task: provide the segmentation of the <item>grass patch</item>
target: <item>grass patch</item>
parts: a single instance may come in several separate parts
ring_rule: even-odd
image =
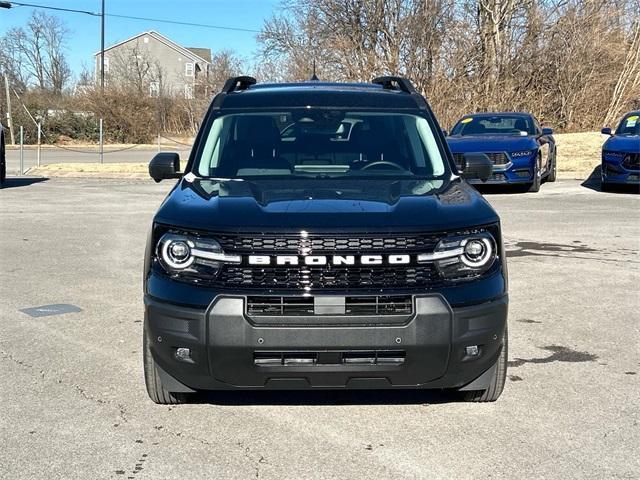
[[[586,179],[601,162],[601,147],[608,137],[597,132],[583,132],[581,133],[571,133],[554,135],[558,149],[557,166],[559,177],[564,178],[569,178]]]

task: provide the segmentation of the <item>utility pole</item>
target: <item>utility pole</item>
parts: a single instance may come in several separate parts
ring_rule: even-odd
[[[104,94],[105,73],[104,68],[105,70],[105,60],[104,56],[105,42],[105,0],[102,0],[101,21],[101,52],[100,56],[101,64],[101,93]]]
[[[10,134],[11,144],[15,146],[15,135],[13,125],[11,105],[11,100],[9,86],[9,81],[8,76],[5,71],[4,79],[6,94],[6,102],[7,114],[6,112],[7,120],[7,126],[9,130]]]

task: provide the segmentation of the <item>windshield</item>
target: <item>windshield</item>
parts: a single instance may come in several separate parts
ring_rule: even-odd
[[[620,123],[616,131],[616,135],[640,135],[640,114],[636,113],[630,113],[625,116]]]
[[[471,116],[462,118],[452,129],[451,135],[463,136],[478,135],[533,135],[537,132],[533,121],[529,116],[515,115],[499,115],[491,116],[484,115],[480,116]]]
[[[265,176],[281,176],[310,178],[375,176],[438,178],[446,174],[445,164],[428,121],[419,115],[376,112],[353,112],[341,110],[309,109],[293,109],[289,111],[229,114],[217,117],[210,126],[201,155],[196,160],[193,171],[201,177],[243,178]]]

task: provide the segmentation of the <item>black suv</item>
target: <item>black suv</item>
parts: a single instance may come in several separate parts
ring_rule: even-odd
[[[154,180],[180,178],[155,215],[148,241],[144,277],[144,363],[147,391],[156,403],[180,403],[199,390],[244,389],[395,389],[420,388],[457,389],[472,401],[495,401],[503,391],[507,362],[507,273],[498,215],[476,190],[460,177],[436,119],[424,98],[402,77],[381,77],[368,84],[339,84],[314,81],[284,84],[258,84],[249,76],[229,79],[209,108],[183,172],[176,153],[159,153],[148,166]],[[465,177],[485,179],[491,174],[491,162],[482,154],[464,155]]]

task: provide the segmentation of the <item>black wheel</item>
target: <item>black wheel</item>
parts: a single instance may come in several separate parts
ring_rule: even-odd
[[[540,158],[538,158],[535,165],[534,170],[534,180],[530,185],[529,183],[528,191],[534,193],[539,192],[541,184]]]
[[[506,378],[508,355],[508,333],[506,328],[503,335],[502,348],[499,358],[496,363],[497,367],[494,372],[489,388],[485,390],[464,392],[464,400],[471,402],[494,402],[499,398],[504,388]]]
[[[171,392],[167,391],[163,386],[162,382],[157,370],[155,361],[152,356],[148,342],[146,332],[143,335],[143,356],[145,383],[148,394],[152,401],[158,404],[178,404],[185,403],[188,399],[188,394]]]
[[[547,182],[554,182],[556,181],[557,159],[557,148],[553,156],[552,162],[549,173],[546,179]]]

